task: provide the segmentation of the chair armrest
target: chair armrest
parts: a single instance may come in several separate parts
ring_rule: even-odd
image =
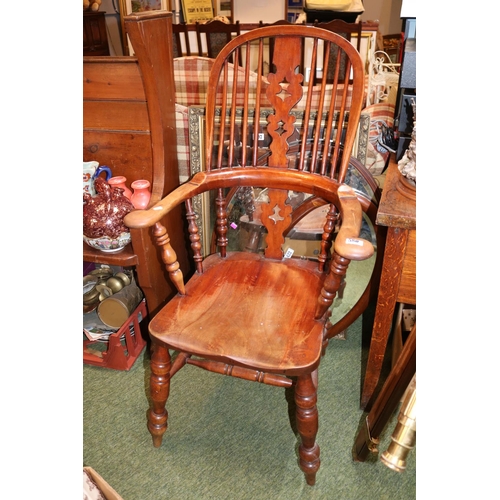
[[[362,220],[362,210],[361,205],[354,191],[348,185],[341,185],[338,190],[338,195],[340,203],[341,220],[342,222],[338,235],[336,236],[334,248],[336,253],[347,259],[359,261],[364,260],[370,257],[374,254],[374,248],[371,242],[359,237]]]

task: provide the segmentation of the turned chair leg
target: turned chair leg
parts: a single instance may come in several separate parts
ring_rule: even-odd
[[[306,477],[307,484],[314,485],[317,472],[320,466],[320,450],[315,440],[318,429],[318,412],[316,404],[317,400],[317,396],[316,385],[311,374],[298,377],[295,389],[296,417],[297,428],[301,439],[301,443],[299,449],[299,464]]]
[[[151,364],[150,390],[152,402],[152,406],[149,410],[147,415],[148,421],[148,429],[152,436],[154,447],[160,447],[163,435],[167,429],[167,425],[168,413],[165,408],[166,402],[169,396],[171,359],[169,351],[165,346],[156,344],[153,349]]]

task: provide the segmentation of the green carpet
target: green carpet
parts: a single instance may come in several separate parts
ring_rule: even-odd
[[[128,373],[84,365],[83,465],[92,466],[126,500],[172,500],[229,499],[250,500],[337,499],[408,500],[416,498],[416,449],[409,454],[406,472],[394,473],[372,455],[365,463],[353,462],[351,451],[365,413],[359,408],[362,368],[366,353],[366,337],[370,321],[361,317],[348,330],[346,340],[332,339],[319,370],[318,404],[320,423],[317,441],[321,449],[321,464],[315,487],[308,486],[297,464],[298,440],[290,424],[285,390],[215,374],[189,366],[182,369],[173,379],[167,408],[169,412],[169,426],[160,449],[154,448],[146,424],[146,412],[148,408],[149,356],[146,350]],[[381,438],[380,452],[387,449],[397,416],[397,409]]]

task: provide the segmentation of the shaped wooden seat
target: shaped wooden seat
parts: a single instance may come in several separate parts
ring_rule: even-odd
[[[330,323],[331,307],[351,261],[368,259],[375,252],[372,243],[359,237],[364,212],[374,215],[373,202],[344,183],[361,111],[364,83],[361,57],[354,47],[339,35],[306,25],[262,27],[241,35],[227,43],[216,58],[210,72],[205,116],[204,155],[205,168],[146,211],[136,210],[127,215],[125,222],[131,228],[151,227],[167,271],[179,293],[150,322],[149,329],[153,346],[150,381],[152,405],[148,413],[148,427],[157,448],[167,428],[167,403],[171,378],[183,367],[189,365],[222,374],[281,387],[293,388],[297,429],[300,437],[299,463],[308,484],[313,485],[320,465],[319,446],[315,441],[318,428],[317,390],[318,368],[329,338],[362,313],[362,307],[354,306],[340,322]],[[314,70],[318,62],[318,42],[323,42],[326,59],[332,46],[344,53],[351,80],[334,78],[334,96],[342,88],[339,99],[324,100],[326,82],[318,82],[319,98],[313,102],[311,91],[298,111],[297,106],[304,94],[304,76],[300,71],[303,45],[306,37],[312,42],[312,57],[306,64]],[[253,221],[252,197],[265,190],[264,202],[260,199],[258,219],[264,239],[262,250],[251,252],[232,250],[229,244],[233,227],[228,220],[228,193],[241,189],[248,198],[246,217]],[[321,205],[327,206],[322,226],[321,251],[316,260],[288,255],[284,247],[285,234],[310,211]],[[187,239],[196,270],[193,276],[184,276],[162,218],[179,204],[185,204]],[[200,243],[200,223],[212,213],[217,252],[203,256]],[[263,102],[273,112],[264,114],[270,139],[267,154],[249,130],[259,130]],[[264,53],[271,37],[274,49],[270,73],[262,75]],[[198,196],[206,196],[207,213],[194,213]],[[244,70],[230,71],[230,62],[241,58]],[[293,136],[296,142],[292,160],[287,139]],[[237,109],[243,107],[241,124],[236,122]],[[251,68],[258,68],[257,85]]]

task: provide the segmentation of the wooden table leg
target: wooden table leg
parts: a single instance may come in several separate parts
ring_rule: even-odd
[[[395,227],[389,227],[385,246],[384,257],[377,303],[371,339],[361,400],[361,407],[366,410],[369,406],[379,380],[388,340],[390,334],[392,323],[403,266],[406,245],[408,237],[408,230]]]
[[[366,424],[362,430],[358,433],[353,452],[353,456],[356,461],[365,461],[370,451],[376,446],[378,439],[405,392],[413,377],[416,372],[416,324],[415,324],[403,347],[401,354],[389,375],[381,391],[368,415],[366,417]]]

